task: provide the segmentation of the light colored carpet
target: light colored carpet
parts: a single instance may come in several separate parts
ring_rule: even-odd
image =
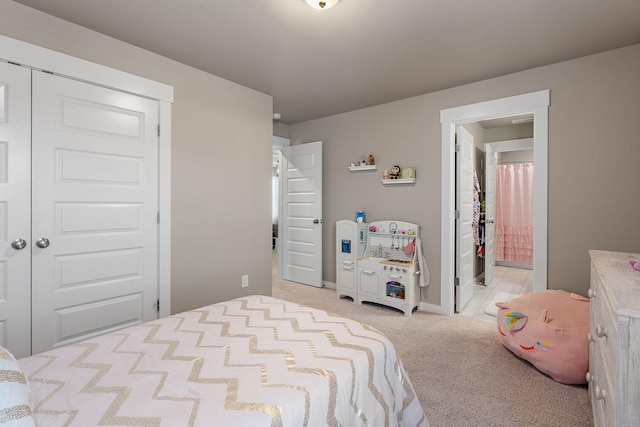
[[[504,302],[508,301],[513,298],[517,297],[519,295],[503,292],[497,292],[494,297],[485,308],[484,313],[495,317],[497,316],[498,308],[495,304],[497,302]]]
[[[472,426],[511,427],[515,425],[538,426],[593,426],[591,409],[586,386],[568,386],[556,382],[501,346],[495,326],[489,322],[458,315],[446,316],[417,312],[408,317],[389,309],[367,304],[359,304],[337,297],[334,290],[312,287],[289,282],[274,280],[272,296],[318,308],[371,325],[385,334],[394,344],[403,362],[432,427],[457,427]]]

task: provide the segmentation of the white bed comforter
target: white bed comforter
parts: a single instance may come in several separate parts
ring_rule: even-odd
[[[266,296],[250,296],[212,305],[136,326],[20,360],[31,388],[30,403],[37,426],[92,426],[96,425],[177,426],[293,426],[428,426],[427,420],[410,382],[391,342],[379,332],[366,325],[318,310]]]

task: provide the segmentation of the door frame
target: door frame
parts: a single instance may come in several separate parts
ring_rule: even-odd
[[[512,152],[526,150],[533,150],[535,155],[534,142],[533,138],[521,138],[521,139],[498,141],[484,144],[485,148],[485,160],[489,152],[495,154],[499,153]],[[487,264],[493,262],[495,266],[495,223],[490,234],[488,225],[485,228],[485,242],[489,241],[489,236],[493,232],[493,260],[489,259],[489,244],[484,245],[487,249],[485,252],[485,285],[490,285],[494,274],[487,275],[486,273],[491,267]],[[490,206],[493,210],[494,215],[491,219],[495,220],[496,184],[495,178],[493,181],[493,203],[489,203],[489,196],[485,197],[487,201],[486,216],[487,221],[490,217],[489,212]],[[489,180],[485,178],[485,189],[489,189]],[[485,161],[485,168],[488,168],[488,161]],[[491,280],[486,280],[488,275]],[[487,190],[487,195],[490,193]]]
[[[440,313],[451,316],[454,312],[454,303],[453,294],[454,286],[455,234],[455,164],[455,135],[456,125],[528,113],[533,113],[534,121],[534,162],[536,169],[534,180],[534,291],[542,291],[547,289],[547,239],[548,221],[547,217],[548,207],[547,191],[548,185],[548,109],[550,101],[550,90],[544,90],[530,93],[441,110],[440,114],[442,150],[441,232],[441,272]]]
[[[168,85],[48,49],[0,35],[0,61],[15,63],[25,67],[49,72],[62,77],[98,84],[105,87],[156,100],[159,102],[159,128],[158,201],[158,298],[161,302],[157,316],[164,317],[171,314],[171,111],[173,100],[173,87]]]

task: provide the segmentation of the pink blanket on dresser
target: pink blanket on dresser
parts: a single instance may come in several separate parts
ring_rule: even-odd
[[[428,426],[425,415],[393,346],[382,334],[366,325],[318,310],[266,296],[249,296],[189,311],[19,360],[31,386],[30,403],[37,426],[77,426],[110,425],[181,426],[351,426],[379,425],[392,426]]]

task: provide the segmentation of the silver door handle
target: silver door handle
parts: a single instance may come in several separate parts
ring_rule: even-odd
[[[36,241],[36,246],[40,248],[46,248],[48,247],[50,243],[49,239],[45,238],[41,238]]]
[[[11,245],[14,249],[19,250],[21,250],[25,248],[27,244],[27,243],[24,239],[20,239],[20,238],[14,240]]]
[[[314,219],[313,222],[315,224],[317,224],[322,223],[322,219]]]

